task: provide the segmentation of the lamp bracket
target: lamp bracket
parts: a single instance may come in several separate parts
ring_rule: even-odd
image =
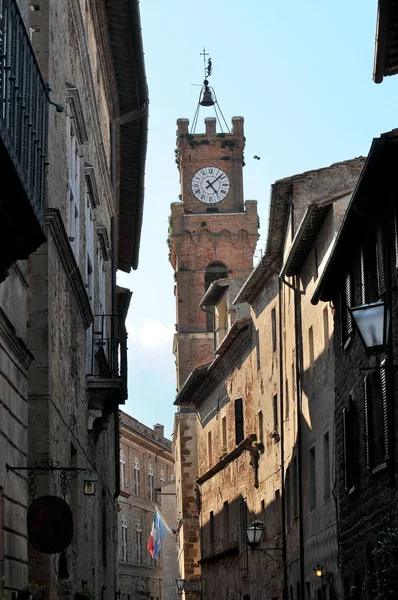
[[[36,494],[36,474],[43,472],[60,472],[61,493],[64,499],[69,489],[67,479],[76,479],[80,473],[84,473],[90,476],[92,471],[88,468],[70,467],[63,467],[59,465],[59,462],[50,458],[48,459],[43,459],[34,463],[34,465],[23,467],[12,466],[6,463],[6,470],[15,472],[22,471],[28,471],[28,483],[29,493],[32,498],[35,498]]]

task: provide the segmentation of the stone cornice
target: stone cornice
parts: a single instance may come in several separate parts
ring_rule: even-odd
[[[3,349],[7,351],[7,346],[16,355],[26,369],[29,367],[34,358],[34,357],[27,347],[22,339],[16,335],[15,329],[2,309],[0,307],[0,339],[4,339],[6,347]]]
[[[72,289],[84,323],[87,329],[93,321],[93,315],[88,296],[79,268],[70,245],[60,213],[59,209],[47,208],[46,223],[47,227],[53,238],[57,248],[60,259],[70,283]]]
[[[141,434],[137,433],[131,433],[126,431],[126,427],[122,422],[120,425],[121,441],[131,442],[136,445],[140,448],[144,448],[154,454],[158,455],[161,459],[165,459],[166,462],[170,462],[174,465],[174,461],[172,455],[172,449],[170,449],[153,440],[153,442]]]
[[[240,456],[243,452],[253,445],[257,438],[256,434],[251,434],[246,438],[237,446],[230,452],[226,456],[221,459],[211,468],[202,475],[196,479],[196,484],[200,486],[226,467],[230,463]]]

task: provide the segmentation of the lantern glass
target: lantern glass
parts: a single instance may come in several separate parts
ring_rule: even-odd
[[[263,523],[260,521],[254,521],[246,530],[248,542],[250,546],[255,546],[259,544],[263,535],[264,527]]]
[[[349,309],[356,326],[358,330],[365,348],[370,352],[378,352],[387,346],[390,321],[390,314],[384,302],[376,302],[378,303],[366,304]]]
[[[185,580],[183,579],[176,579],[177,591],[181,594],[184,589]]]
[[[95,495],[95,485],[98,480],[90,475],[84,478],[84,494],[87,495]]]
[[[324,574],[324,567],[318,564],[314,567],[315,576],[316,575],[318,577],[322,577]]]

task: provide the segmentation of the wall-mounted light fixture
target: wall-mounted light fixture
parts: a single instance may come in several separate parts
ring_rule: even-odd
[[[325,567],[326,566],[321,565],[318,563],[313,569],[315,576],[321,579],[322,586],[326,586],[331,584],[333,576],[332,572],[327,571]]]
[[[250,526],[246,530],[247,537],[248,543],[251,548],[255,548],[260,543],[264,530],[264,524],[258,520],[254,520]]]
[[[95,495],[95,485],[98,481],[99,480],[90,474],[83,478],[84,488],[84,494],[87,495]]]
[[[381,301],[374,303],[361,305],[353,308],[347,307],[351,315],[362,342],[367,352],[375,354],[379,353],[385,349],[387,345],[390,326],[390,313],[385,302]]]
[[[315,572],[316,577],[320,577],[319,578],[323,576],[325,572],[325,568],[322,564],[321,566],[319,563],[313,568],[314,574]]]
[[[185,579],[179,578],[181,579],[176,579],[177,592],[180,594],[184,591]]]

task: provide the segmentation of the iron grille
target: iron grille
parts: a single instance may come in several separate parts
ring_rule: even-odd
[[[103,378],[121,378],[127,387],[127,337],[123,320],[121,316],[117,314],[98,314],[94,316],[94,321],[91,329],[91,354],[88,367],[88,375]]]
[[[0,136],[18,175],[40,224],[44,223],[45,164],[47,153],[48,123],[48,92],[40,71],[21,16],[15,0],[0,0]]]

